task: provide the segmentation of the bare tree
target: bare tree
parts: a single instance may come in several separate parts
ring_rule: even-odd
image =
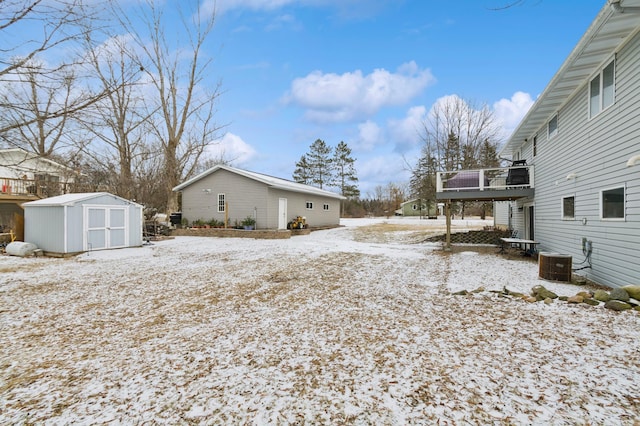
[[[70,29],[84,19],[86,11],[81,0],[1,0],[0,5],[0,33],[3,37],[3,43],[0,47],[0,78],[4,79],[8,76],[28,67],[36,57],[63,44],[77,39],[79,32]]]
[[[148,111],[143,103],[141,88],[142,83],[138,81],[144,69],[130,48],[127,37],[112,37],[101,46],[94,48],[91,39],[87,38],[87,59],[106,96],[83,115],[82,124],[93,136],[94,142],[87,150],[98,164],[111,164],[118,165],[110,171],[114,175],[112,192],[125,198],[140,198],[137,184],[134,178],[135,169],[143,166],[136,163],[148,158],[146,136],[149,130],[149,118],[155,111]]]
[[[488,140],[496,145],[500,134],[500,127],[494,117],[493,113],[487,105],[477,106],[459,97],[451,96],[435,104],[430,113],[423,123],[423,130],[422,137],[427,149],[425,151],[434,159],[441,170],[455,170],[480,166],[479,162],[483,147]]]
[[[34,64],[24,68],[13,83],[6,86],[4,91],[0,95],[0,103],[3,107],[3,121],[12,129],[6,129],[3,133],[3,137],[8,145],[19,147],[44,157],[49,157],[61,148],[67,148],[71,146],[71,111],[77,112],[78,105],[85,105],[87,97],[86,93],[76,89],[78,79],[73,69],[69,68],[57,70],[48,74],[42,66]],[[68,111],[60,115],[60,111]]]
[[[145,63],[144,70],[154,91],[149,109],[158,112],[152,116],[154,136],[161,145],[164,173],[162,180],[166,201],[162,207],[170,212],[178,209],[177,194],[171,190],[183,180],[192,176],[198,165],[198,161],[208,145],[212,144],[220,127],[214,121],[217,99],[220,94],[220,83],[213,84],[213,91],[207,91],[204,85],[211,59],[206,57],[202,50],[214,26],[215,14],[202,17],[200,7],[195,0],[187,2],[167,2],[165,6],[175,5],[178,9],[168,17],[175,22],[176,15],[181,18],[182,32],[167,34],[165,23],[165,9],[161,9],[153,0],[146,0],[139,10],[139,18],[145,28],[136,27],[121,9],[119,15],[125,27],[133,36],[142,54],[141,61]],[[188,47],[170,44],[173,39],[179,43],[181,35],[188,39]],[[194,6],[194,10],[187,16],[187,6]]]

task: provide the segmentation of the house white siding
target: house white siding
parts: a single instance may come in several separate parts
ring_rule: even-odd
[[[615,101],[613,105],[589,119],[589,78],[558,111],[559,125],[557,135],[549,139],[544,125],[537,132],[537,157],[531,159],[533,134],[522,148],[525,158],[536,166],[535,221],[535,237],[540,243],[539,250],[565,253],[573,256],[574,269],[586,266],[582,240],[586,239],[592,242],[591,268],[582,269],[576,272],[602,284],[613,286],[621,286],[640,282],[640,271],[637,267],[637,255],[640,250],[640,166],[626,167],[626,161],[640,151],[640,35],[636,32],[631,41],[625,44],[615,56]],[[625,186],[626,193],[625,220],[601,219],[600,191]],[[575,196],[575,219],[562,219],[562,197]],[[517,228],[524,230],[525,223],[515,219]],[[601,65],[606,66],[614,57],[613,55]],[[529,200],[523,200],[516,203],[521,206]],[[575,178],[566,178],[575,173]],[[600,67],[593,75],[601,71]]]

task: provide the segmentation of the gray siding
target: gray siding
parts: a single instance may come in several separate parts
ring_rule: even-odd
[[[301,216],[306,218],[306,223],[312,227],[331,226],[338,225],[340,220],[340,200],[335,198],[325,197],[280,190],[271,189],[269,198],[270,204],[268,210],[270,213],[270,223],[272,223],[272,228],[277,228],[278,222],[278,203],[279,198],[287,198],[287,221],[290,221],[296,217]],[[306,209],[306,202],[313,203],[313,209]],[[324,204],[329,204],[329,210],[322,209]]]
[[[583,267],[582,238],[587,238],[593,242],[592,269],[580,270],[581,274],[600,283],[614,287],[640,282],[640,271],[637,267],[637,254],[640,250],[640,166],[626,167],[626,161],[640,150],[640,79],[637,71],[640,66],[640,34],[619,52],[616,59],[616,92],[614,105],[592,118],[588,118],[588,82],[559,110],[559,134],[548,140],[546,127],[539,130],[537,156],[534,160],[536,176],[535,181],[536,239],[541,242],[539,250],[565,253],[573,256],[574,267]],[[604,220],[600,218],[600,190],[626,186],[626,216],[624,221]],[[575,196],[575,220],[562,220],[561,200],[564,196]],[[568,173],[577,173],[576,180],[566,180]],[[522,151],[527,153],[531,143]]]
[[[268,214],[265,208],[267,204],[268,190],[267,185],[249,178],[224,170],[218,171],[195,182],[182,190],[182,217],[187,219],[191,223],[196,220],[201,219],[208,222],[212,219],[224,222],[225,212],[218,212],[218,194],[225,193],[225,199],[228,204],[228,218],[231,226],[245,218],[257,214],[256,228],[271,228]]]
[[[340,214],[340,200],[333,198],[316,195],[308,195],[301,193],[270,188],[267,184],[221,169],[196,181],[182,190],[182,217],[191,222],[200,219],[207,222],[213,219],[224,221],[226,213],[217,211],[218,194],[223,193],[228,204],[228,219],[231,226],[249,216],[256,216],[256,229],[277,229],[278,223],[279,198],[287,198],[287,217],[289,221],[298,216],[305,216],[310,226],[326,226],[339,224]],[[313,202],[313,209],[307,211],[306,206],[307,201]],[[324,211],[322,206],[329,203],[329,211]]]
[[[117,207],[126,207],[128,214],[128,226],[125,230],[127,234],[129,247],[142,246],[142,209],[139,205],[108,195],[99,195],[92,198],[78,202],[73,205],[35,206],[24,205],[25,227],[25,241],[33,243],[47,252],[58,253],[74,253],[84,251],[84,206]]]
[[[64,253],[64,211],[62,206],[53,206],[49,207],[33,207],[24,209],[25,229],[24,236],[25,242],[30,242],[43,249],[51,252]]]

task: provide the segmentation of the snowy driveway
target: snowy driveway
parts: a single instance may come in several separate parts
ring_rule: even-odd
[[[560,294],[573,295],[580,288],[538,280],[536,263],[469,251],[444,255],[435,244],[415,243],[433,231],[421,222],[370,226],[374,221],[352,220],[345,227],[282,240],[225,239],[181,237],[140,248],[88,253],[71,259],[14,258],[0,255],[0,424],[393,424],[428,424],[440,419],[442,424],[637,424],[640,420],[640,319],[638,312],[618,313],[584,305],[528,303],[483,292],[466,297],[450,296],[450,291],[479,288],[527,291],[541,283]],[[464,221],[459,228],[483,225]]]

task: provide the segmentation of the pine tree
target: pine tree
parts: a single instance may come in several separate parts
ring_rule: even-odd
[[[358,180],[355,168],[355,159],[351,157],[351,150],[343,140],[336,147],[334,151],[333,164],[336,179],[335,186],[339,187],[342,195],[348,198],[359,198],[360,192],[356,184]]]
[[[437,203],[436,198],[436,174],[438,170],[437,160],[428,147],[425,147],[416,167],[413,171],[410,181],[410,189],[413,196],[418,198],[421,204],[426,210],[425,214],[429,216],[435,215]]]
[[[332,149],[324,141],[317,139],[310,147],[310,152],[305,156],[309,165],[310,175],[310,183],[322,189],[324,185],[331,185],[333,174],[333,158],[331,157]]]
[[[311,184],[311,168],[306,156],[302,155],[300,159],[296,164],[296,169],[294,170],[293,177],[294,181],[299,183],[306,184]]]

